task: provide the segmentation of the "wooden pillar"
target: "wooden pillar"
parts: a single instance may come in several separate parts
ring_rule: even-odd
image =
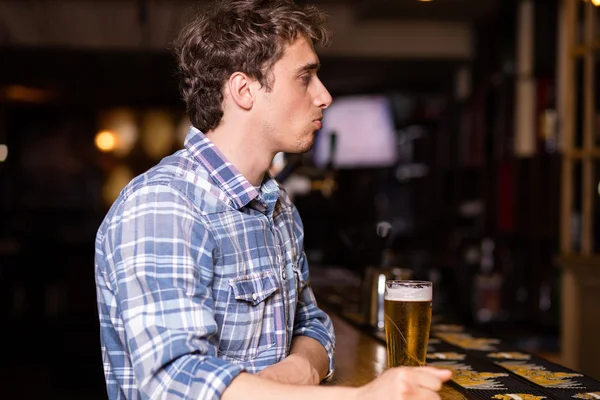
[[[572,55],[575,44],[575,36],[576,5],[574,0],[562,0],[558,14],[558,84],[558,108],[561,133],[561,148],[563,156],[562,166],[561,207],[561,225],[560,234],[561,252],[564,256],[572,253],[571,221],[573,202],[573,161],[569,156],[573,149],[573,142],[575,122],[575,78],[574,61]],[[579,361],[579,343],[577,339],[579,332],[578,293],[574,272],[564,266],[561,285],[561,360],[566,366],[577,369]]]
[[[515,119],[514,152],[517,157],[529,157],[535,154],[536,147],[536,117],[535,113],[536,99],[536,83],[534,75],[534,40],[535,8],[533,0],[522,0],[517,9],[517,40],[516,47],[517,51],[516,64]]]

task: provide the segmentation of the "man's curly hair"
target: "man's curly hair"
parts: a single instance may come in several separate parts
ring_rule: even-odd
[[[292,0],[216,0],[212,6],[183,28],[174,45],[180,78],[180,91],[185,102],[191,123],[197,128],[205,132],[215,129],[222,119],[223,85],[233,72],[242,72],[259,81],[267,90],[271,89],[269,77],[272,66],[283,56],[285,45],[290,44],[301,35],[316,44],[323,46],[328,45],[330,34],[324,27],[325,17],[323,13],[313,6],[301,6],[294,4]]]

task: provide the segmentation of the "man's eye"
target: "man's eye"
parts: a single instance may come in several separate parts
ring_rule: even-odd
[[[309,83],[311,79],[311,75],[308,74],[306,75],[301,76],[301,80],[306,84],[308,84]]]

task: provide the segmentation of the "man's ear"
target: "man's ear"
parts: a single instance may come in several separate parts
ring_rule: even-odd
[[[228,90],[232,100],[240,107],[246,110],[250,110],[254,103],[254,95],[252,85],[253,81],[246,74],[239,72],[235,72],[230,77],[228,81]]]

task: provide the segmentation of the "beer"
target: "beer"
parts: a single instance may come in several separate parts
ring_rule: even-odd
[[[431,282],[413,281],[386,281],[386,287],[384,305],[384,314],[387,350],[388,356],[388,367],[407,366],[421,366],[425,364],[431,320],[432,288]]]

